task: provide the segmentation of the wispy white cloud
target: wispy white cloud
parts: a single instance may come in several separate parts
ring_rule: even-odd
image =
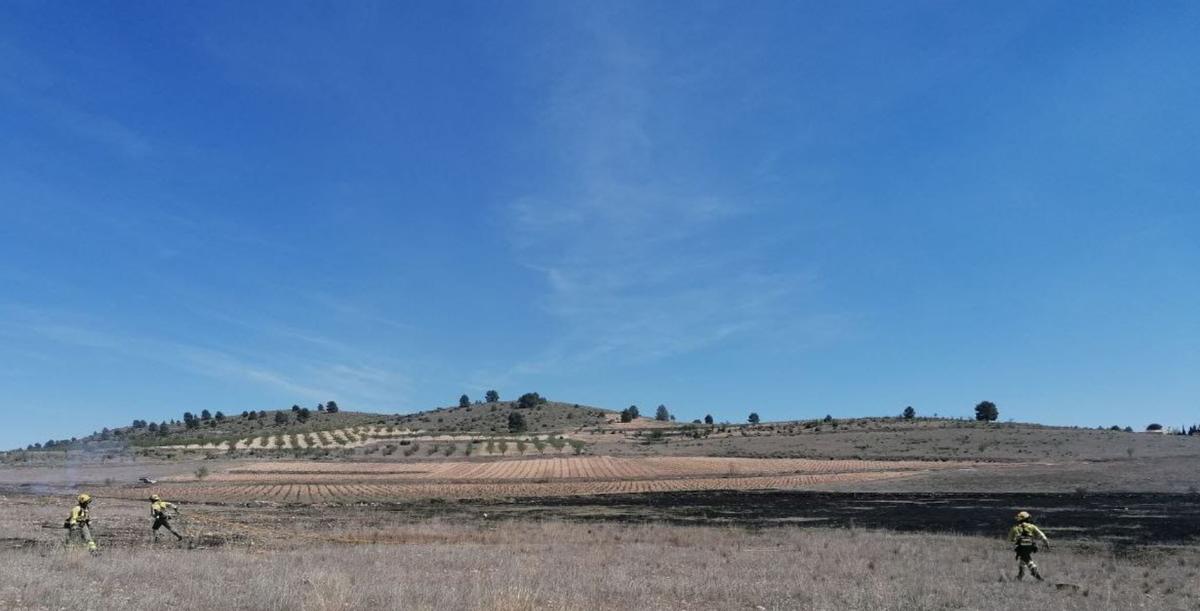
[[[143,158],[153,153],[153,147],[149,139],[133,128],[111,117],[96,113],[46,98],[35,101],[62,128],[80,137],[91,140],[106,146],[130,158]]]
[[[530,374],[598,359],[621,362],[655,359],[690,352],[742,336],[771,332],[798,315],[796,305],[812,282],[812,273],[775,269],[760,244],[740,238],[735,228],[751,222],[759,204],[718,186],[696,166],[663,149],[655,119],[670,111],[659,107],[655,83],[674,80],[657,64],[654,53],[600,20],[582,54],[555,89],[545,109],[547,135],[562,173],[545,191],[518,196],[507,208],[514,248],[523,264],[543,274],[547,289],[544,308],[560,322],[563,330],[543,354],[514,366],[511,375]],[[680,135],[672,132],[668,140],[679,145]]]
[[[328,309],[342,316],[362,322],[385,327],[397,331],[403,331],[408,332],[417,329],[415,325],[386,316],[369,307],[331,296],[326,294],[306,292],[303,296]]]
[[[244,351],[233,348],[220,349],[195,343],[123,332],[106,328],[102,324],[63,312],[52,312],[15,304],[0,304],[0,309],[5,315],[0,327],[0,336],[28,337],[73,347],[98,350],[123,358],[144,359],[228,383],[246,383],[284,394],[287,400],[313,402],[335,399],[345,405],[373,409],[382,409],[406,402],[411,380],[396,368],[396,363],[354,350],[344,344],[302,331],[286,329],[286,336],[307,343],[318,341],[323,349],[316,352],[291,349]]]
[[[169,352],[181,357],[177,362],[192,371],[218,379],[246,381],[280,390],[309,401],[319,401],[336,396],[331,388],[305,383],[281,373],[247,361],[222,351],[187,345],[172,345],[167,347]]]
[[[89,109],[79,102],[67,99],[56,92],[62,86],[61,79],[55,70],[35,56],[8,41],[0,40],[0,96],[32,112],[43,115],[59,129],[76,137],[106,146],[119,153],[132,158],[142,158],[154,152],[150,140],[135,129],[113,117]]]

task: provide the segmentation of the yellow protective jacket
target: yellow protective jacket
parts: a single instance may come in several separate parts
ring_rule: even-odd
[[[68,520],[68,525],[72,527],[89,524],[90,520],[89,510],[85,507],[80,505],[77,505],[72,508],[70,516]]]
[[[1044,533],[1034,524],[1027,522],[1017,523],[1010,531],[1008,539],[1012,543],[1016,544],[1019,538],[1023,537],[1027,537],[1040,540],[1048,543],[1048,539]]]
[[[166,517],[167,510],[172,509],[178,510],[174,504],[166,501],[157,501],[152,503],[151,508],[151,516],[155,518]]]

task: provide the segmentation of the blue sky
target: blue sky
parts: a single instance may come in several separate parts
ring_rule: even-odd
[[[667,405],[681,418],[743,419],[753,409],[767,419],[893,414],[912,404],[923,414],[965,416],[984,398],[998,403],[1002,418],[1085,425],[1200,422],[1200,44],[1196,3],[591,3],[44,3],[0,4],[0,382],[6,406],[0,448],[74,435],[140,418],[161,421],[187,411],[265,409],[336,399],[345,408],[407,413],[497,388],[507,398],[532,389],[553,398],[610,407]]]

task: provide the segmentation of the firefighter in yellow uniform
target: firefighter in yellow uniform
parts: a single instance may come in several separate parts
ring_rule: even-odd
[[[1019,569],[1017,577],[1018,581],[1024,578],[1026,567],[1039,582],[1043,580],[1036,563],[1032,558],[1032,554],[1037,553],[1039,542],[1044,543],[1048,550],[1050,546],[1048,539],[1042,531],[1030,521],[1031,517],[1028,512],[1022,511],[1016,515],[1016,524],[1009,530],[1009,541],[1013,544]]]
[[[152,530],[153,532],[153,540],[156,544],[159,539],[158,534],[160,528],[164,527],[180,541],[184,538],[172,528],[169,521],[168,512],[171,509],[177,517],[179,514],[179,508],[175,504],[165,501],[158,495],[154,494],[148,498],[151,503],[151,516],[153,520]]]
[[[98,553],[97,547],[90,530],[90,513],[89,508],[92,497],[85,493],[77,496],[77,505],[72,508],[70,515],[64,525],[67,530],[65,545],[69,547],[77,534],[81,541],[85,542],[87,548],[93,555]]]

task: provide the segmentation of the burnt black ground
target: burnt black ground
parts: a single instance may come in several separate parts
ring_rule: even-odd
[[[782,526],[880,529],[911,533],[952,533],[1002,538],[1013,523],[1014,513],[1026,509],[1054,541],[1104,542],[1118,547],[1156,545],[1200,545],[1200,494],[1126,493],[1068,494],[1056,493],[854,493],[766,490],[762,491],[708,491],[498,499],[429,500],[397,503],[310,504],[205,504],[205,515],[223,520],[235,532],[243,525],[263,530],[298,528],[316,530],[354,525],[364,527],[432,519],[478,523],[487,514],[485,522],[498,526],[511,520],[556,520],[766,528]],[[117,501],[103,509],[109,515],[100,528],[110,547],[116,543],[141,544],[147,539],[141,504]],[[51,530],[53,541],[60,538],[61,517],[41,512],[37,526]],[[21,494],[8,497],[8,501],[43,507],[46,496]],[[33,543],[40,537],[0,538],[0,547],[18,547]],[[21,512],[19,504],[8,511]]]
[[[513,499],[492,502],[466,501],[455,507],[441,507],[444,513],[459,513],[465,504],[499,518],[534,518],[588,521],[655,522],[700,525],[733,525],[755,527],[787,525],[884,529],[905,532],[935,532],[1004,537],[1018,510],[1027,510],[1052,539],[1083,539],[1126,544],[1192,544],[1200,542],[1200,495],[1133,493],[1111,494],[924,494],[902,493],[839,493],[788,491],[705,491]]]

